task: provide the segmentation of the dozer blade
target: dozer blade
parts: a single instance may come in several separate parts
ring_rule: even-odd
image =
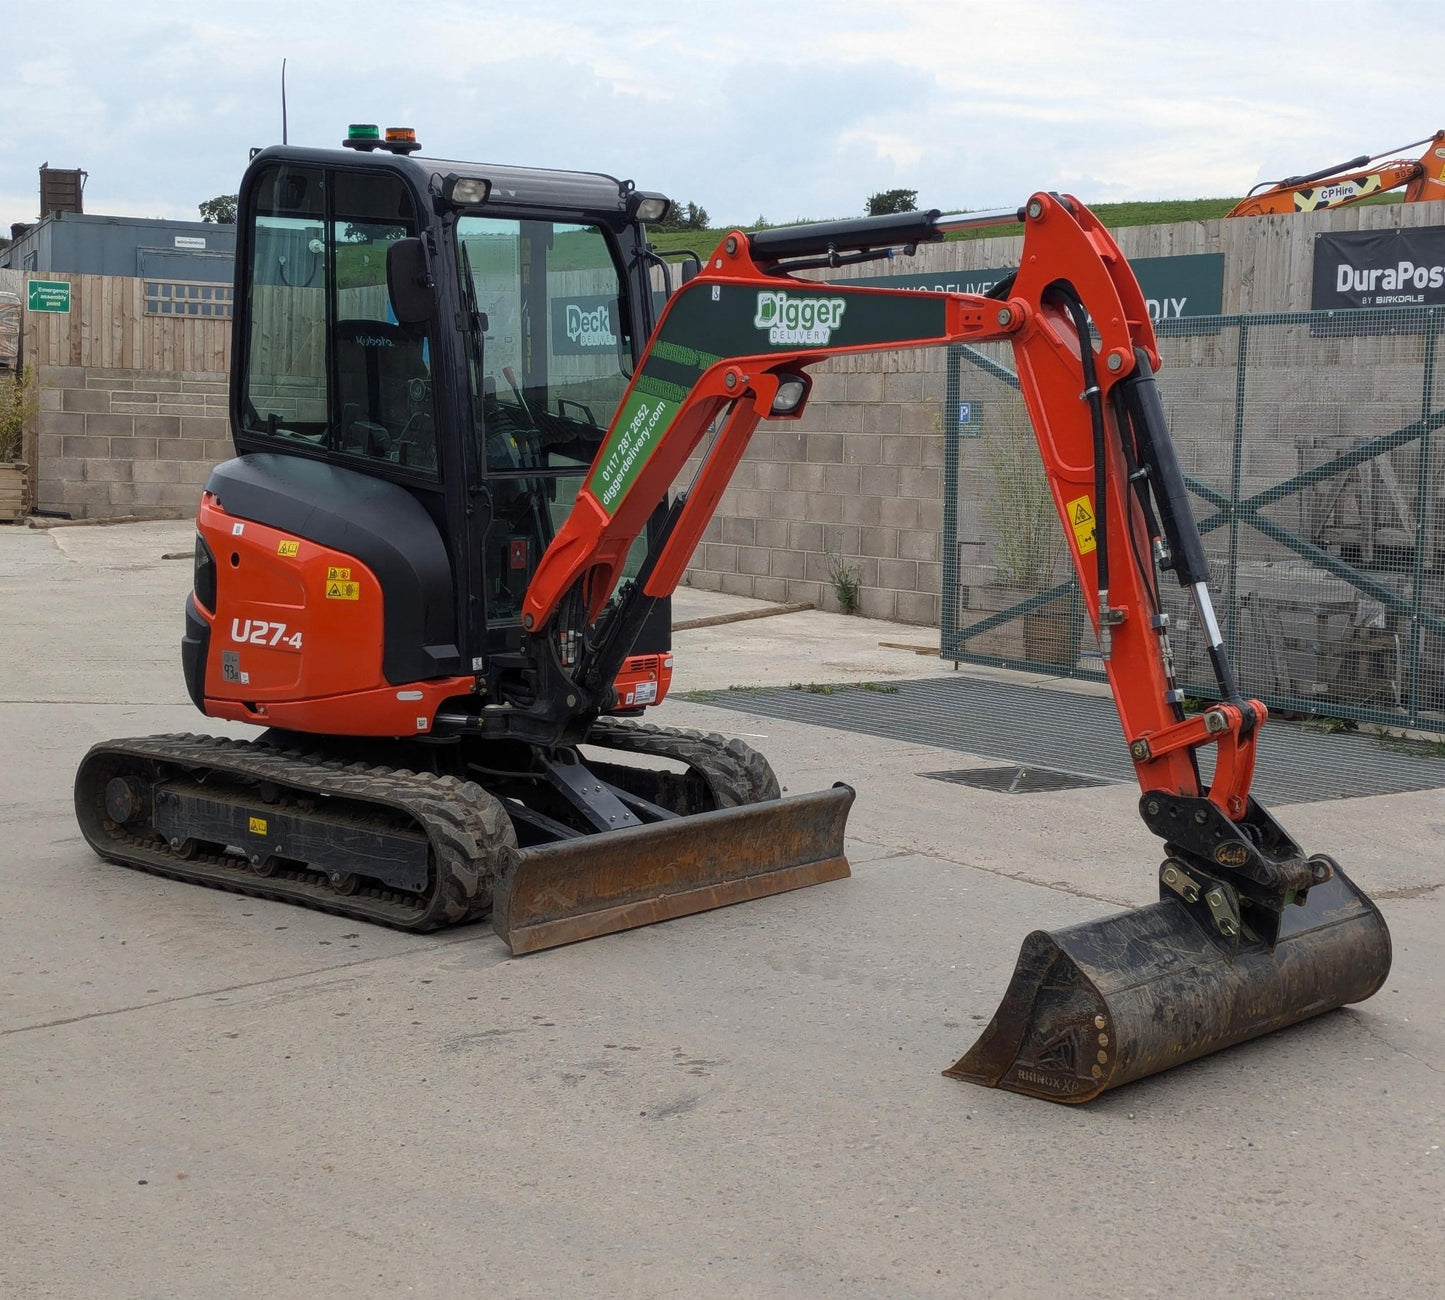
[[[849,876],[844,849],[845,824],[855,791],[840,783],[828,791],[701,813],[668,821],[526,849],[494,882],[493,927],[515,956]]]
[[[1185,903],[1171,894],[1150,906],[1050,933],[1037,931],[1027,937],[1002,1004],[978,1041],[945,1075],[1058,1102],[1083,1103],[1105,1091],[1373,995],[1387,976],[1392,955],[1389,933],[1376,905],[1338,870],[1331,880],[1310,889],[1305,904],[1285,907],[1275,949],[1258,942],[1228,949],[1203,927]]]

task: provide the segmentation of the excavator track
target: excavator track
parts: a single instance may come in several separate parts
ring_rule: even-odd
[[[607,749],[683,762],[692,770],[690,774],[649,773],[651,790],[633,789],[668,810],[684,815],[716,808],[736,807],[781,797],[780,785],[766,757],[742,740],[715,734],[600,716],[589,731],[585,743]],[[644,778],[636,775],[643,770],[608,764],[604,775],[629,789]]]
[[[76,773],[75,800],[78,821],[91,848],[107,860],[181,880],[308,907],[413,932],[427,932],[483,916],[490,910],[492,878],[517,855],[515,834],[501,802],[472,781],[365,764],[253,742],[182,734],[109,741],[92,748]],[[317,870],[302,859],[227,851],[245,845],[161,832],[156,808],[181,806],[228,810],[263,826],[274,817],[317,836],[353,833],[362,841],[398,844],[412,852],[421,888],[407,890],[355,872]]]

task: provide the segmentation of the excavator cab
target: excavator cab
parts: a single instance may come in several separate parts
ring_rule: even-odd
[[[450,172],[445,181],[405,154],[283,150],[262,152],[248,171],[240,201],[242,281],[249,293],[237,310],[233,424],[240,455],[308,457],[395,485],[415,498],[435,521],[451,567],[459,662],[518,647],[521,596],[610,424],[651,323],[650,262],[624,186],[609,178],[488,169],[487,178]],[[666,609],[639,642],[641,650],[666,651]],[[461,192],[491,198],[484,214],[445,196]],[[644,536],[629,558],[634,573],[647,550]]]

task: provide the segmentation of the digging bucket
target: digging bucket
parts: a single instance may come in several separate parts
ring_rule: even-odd
[[[1385,922],[1373,902],[1337,869],[1332,879],[1309,889],[1306,903],[1285,907],[1274,949],[1261,942],[1223,943],[1186,903],[1166,889],[1157,904],[1052,932],[1036,931],[1025,939],[1013,977],[996,1014],[975,1045],[945,1073],[950,1077],[1059,1102],[1082,1103],[1116,1087],[1373,995],[1388,976],[1392,946]]]
[[[844,845],[846,821],[855,793],[849,786],[838,784],[828,791],[724,809],[523,850],[494,884],[493,927],[515,956],[850,876]]]

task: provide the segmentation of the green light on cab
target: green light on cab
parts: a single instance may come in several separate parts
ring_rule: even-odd
[[[374,124],[349,124],[347,135],[347,140],[380,140],[380,134],[378,126]]]

